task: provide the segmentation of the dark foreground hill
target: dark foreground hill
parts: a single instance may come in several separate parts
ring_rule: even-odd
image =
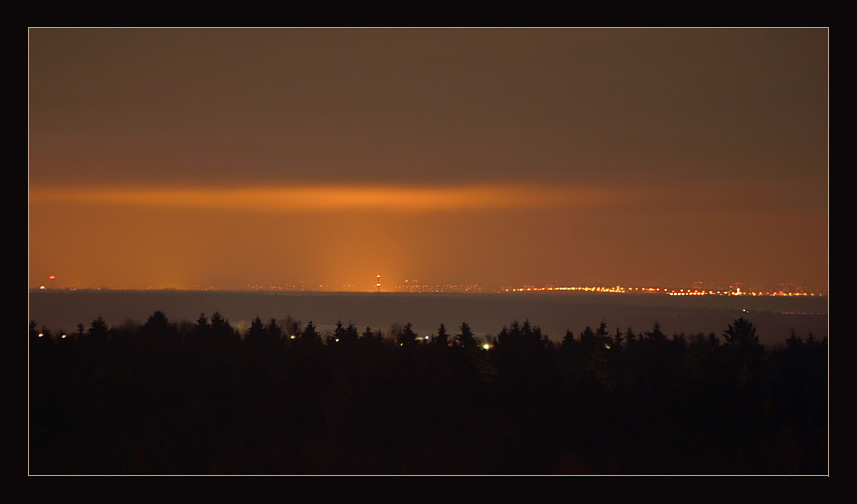
[[[603,324],[551,342],[536,325],[514,321],[488,340],[479,342],[465,322],[455,329],[439,328],[427,340],[406,324],[393,335],[341,323],[325,338],[311,322],[284,327],[257,319],[241,333],[219,314],[178,325],[157,311],[144,324],[109,328],[100,318],[65,335],[44,333],[31,323],[29,385],[29,474],[815,474],[828,474],[827,341],[791,336],[783,346],[761,346],[753,323],[740,317],[719,333],[666,336],[657,324],[646,332],[608,332]]]

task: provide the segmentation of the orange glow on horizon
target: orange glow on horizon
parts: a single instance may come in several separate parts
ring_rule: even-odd
[[[753,278],[753,272],[764,265],[791,272],[795,283],[823,285],[811,279],[826,273],[825,248],[826,228],[818,226],[818,213],[788,213],[785,222],[780,208],[756,202],[742,190],[716,191],[717,203],[732,202],[727,213],[689,186],[680,192],[673,186],[636,188],[625,182],[615,186],[507,184],[499,185],[331,185],[234,187],[100,186],[47,187],[37,184],[30,187],[30,286],[36,288],[52,275],[63,279],[58,288],[158,289],[232,288],[310,285],[316,290],[338,284],[353,284],[355,289],[387,291],[408,278],[427,283],[481,284],[487,286],[564,282],[594,283],[588,272],[615,270],[616,282],[649,282],[633,274],[659,275],[668,283],[671,269],[690,270],[705,265],[705,275],[716,279],[731,278],[772,285],[780,280]],[[586,247],[581,243],[643,242],[670,245],[677,232],[683,239],[681,246]],[[734,241],[756,245],[757,256],[748,256],[740,249],[708,246]],[[788,222],[788,231],[799,230],[807,239],[797,244],[776,232]],[[798,245],[790,259],[778,252]],[[381,270],[385,279],[382,286],[377,275]],[[750,215],[745,205],[755,205]]]
[[[439,186],[405,186],[361,185],[349,186],[331,185],[219,188],[143,188],[121,187],[86,188],[30,188],[30,203],[63,203],[112,204],[168,208],[242,210],[273,212],[359,210],[389,210],[428,211],[587,206],[605,202],[609,192],[600,189],[507,184],[503,185]]]

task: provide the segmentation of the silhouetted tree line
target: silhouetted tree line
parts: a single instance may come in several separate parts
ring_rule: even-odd
[[[514,321],[495,336],[478,339],[465,321],[452,333],[442,324],[431,338],[419,337],[409,323],[383,331],[340,323],[323,335],[312,322],[255,320],[241,333],[218,313],[187,323],[173,323],[159,310],[140,326],[129,323],[110,328],[101,317],[71,332],[55,334],[30,322],[29,452],[30,474],[827,474],[827,341],[793,334],[781,347],[763,348],[751,322],[739,317],[721,333],[667,336],[656,323],[649,331],[609,330],[605,321],[552,342],[535,324]]]

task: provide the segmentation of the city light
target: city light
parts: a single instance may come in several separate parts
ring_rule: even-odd
[[[505,288],[504,292],[536,292],[567,291],[590,292],[614,294],[636,293],[663,294],[670,296],[785,296],[789,297],[800,296],[824,296],[820,293],[806,292],[803,288],[795,291],[773,290],[743,290],[739,287],[731,287],[724,289],[680,288],[650,287],[630,287],[616,286],[612,287],[592,286],[582,286],[578,287],[570,286],[556,287],[558,286],[546,287],[525,286],[527,287]]]
[[[798,285],[780,285],[775,288],[748,287],[744,284],[723,286],[701,286],[702,282],[693,282],[693,286],[677,287],[633,286],[624,285],[604,286],[567,286],[558,285],[538,286],[534,285],[489,287],[473,283],[455,283],[451,282],[425,283],[412,279],[386,283],[382,292],[380,275],[376,275],[375,281],[361,285],[353,283],[301,281],[284,284],[276,284],[265,287],[258,285],[238,286],[236,290],[288,292],[381,292],[394,294],[405,293],[430,294],[437,293],[477,293],[481,294],[502,293],[578,292],[610,295],[631,294],[649,294],[676,297],[725,296],[826,297],[826,292]],[[214,286],[194,286],[186,290],[218,290]],[[36,289],[44,291],[54,286],[39,285]],[[70,286],[65,290],[78,290]],[[57,278],[51,274],[50,279]]]

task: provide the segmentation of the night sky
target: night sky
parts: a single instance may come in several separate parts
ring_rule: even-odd
[[[46,285],[53,274],[58,288],[238,288],[307,282],[373,289],[377,273],[389,284],[410,280],[484,285],[678,285],[696,281],[770,286],[788,282],[826,290],[828,274],[829,33],[827,29],[522,29],[332,29],[54,29],[28,29],[29,288]]]

